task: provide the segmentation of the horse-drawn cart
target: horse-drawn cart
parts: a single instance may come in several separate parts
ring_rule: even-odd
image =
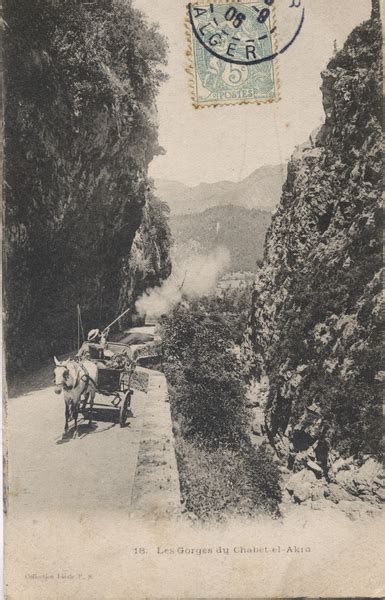
[[[129,413],[133,391],[131,387],[131,382],[132,376],[135,370],[135,363],[130,356],[129,347],[121,344],[111,342],[108,349],[113,352],[114,356],[112,360],[104,360],[98,357],[90,357],[88,358],[98,366],[98,371],[96,393],[97,394],[110,398],[110,405],[103,403],[94,401],[93,407],[97,409],[108,410],[108,409],[119,410],[119,423],[121,427],[125,426]],[[85,401],[80,409],[85,418],[89,410]]]
[[[99,370],[98,385],[96,393],[110,398],[110,405],[98,402],[94,402],[93,407],[97,409],[106,409],[110,408],[119,410],[119,423],[121,427],[125,426],[129,412],[131,403],[131,398],[133,391],[130,387],[130,377],[122,370],[106,368]],[[81,411],[86,418],[88,410],[87,406]]]
[[[84,334],[79,304],[78,306],[78,353],[73,357],[61,362],[54,356],[55,367],[54,371],[55,393],[59,394],[63,392],[65,404],[65,423],[64,432],[67,433],[70,419],[74,421],[75,436],[78,436],[78,414],[80,413],[92,423],[94,406],[98,409],[119,411],[119,422],[121,427],[125,426],[129,413],[133,391],[131,387],[132,379],[136,369],[136,351],[126,344],[117,342],[107,342],[109,329],[131,309],[127,309],[120,315],[101,332],[97,329],[90,330],[86,340]],[[95,402],[97,395],[105,396],[111,399],[110,404]],[[83,343],[80,347],[80,330],[83,335]]]

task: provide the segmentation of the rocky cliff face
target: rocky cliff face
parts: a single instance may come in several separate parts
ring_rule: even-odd
[[[310,475],[333,481],[338,470],[332,466],[341,457],[353,457],[357,468],[370,455],[379,458],[382,422],[380,305],[382,256],[381,251],[381,88],[382,76],[381,53],[381,26],[374,9],[373,18],[353,31],[342,50],[335,55],[322,75],[325,122],[318,134],[292,156],[280,204],[273,218],[266,240],[264,264],[256,279],[248,338],[248,358],[252,364],[252,371],[264,384],[263,403],[266,433],[283,464],[291,470],[300,471],[305,467],[311,471]],[[351,460],[339,467],[350,470],[353,464]]]
[[[132,307],[136,300],[146,289],[158,286],[161,280],[167,279],[171,272],[171,262],[169,252],[172,242],[171,233],[168,223],[169,207],[151,194],[142,212],[142,221],[135,234],[128,258],[123,261],[122,268],[123,275],[118,304],[121,313],[128,302]]]
[[[130,305],[146,280],[151,285],[169,273],[167,225],[165,215],[151,196],[151,183],[147,177],[148,164],[158,150],[155,98],[163,76],[157,65],[165,61],[165,41],[130,3],[119,3],[106,0],[97,3],[48,0],[21,1],[8,0],[6,10],[6,153],[5,180],[7,353],[11,370],[53,353],[60,353],[74,346],[76,338],[76,304],[81,305],[85,327],[106,325],[120,310]],[[144,243],[150,236],[154,243]]]

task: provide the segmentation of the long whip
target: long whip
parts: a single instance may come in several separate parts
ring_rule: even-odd
[[[83,343],[85,341],[85,337],[83,325],[80,306],[79,304],[79,316],[80,324],[82,335],[82,339]]]
[[[85,339],[83,325],[82,321],[80,305],[78,303],[77,306],[77,324],[78,344],[78,350],[80,350],[80,330],[82,334],[82,341],[84,342]]]
[[[77,306],[77,340],[78,352],[80,349],[80,326],[79,309],[79,303]]]
[[[129,307],[115,319],[107,326],[104,328],[103,333],[106,333],[110,328],[111,327],[127,313],[131,310],[131,307]]]

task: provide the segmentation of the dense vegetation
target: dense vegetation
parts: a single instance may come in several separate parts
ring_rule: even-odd
[[[155,99],[164,75],[160,67],[165,63],[166,43],[162,36],[129,1],[101,0],[86,2],[75,0],[8,0],[5,12],[6,30],[5,49],[6,71],[6,160],[5,164],[6,194],[6,303],[8,326],[6,334],[10,369],[21,367],[52,352],[60,353],[71,346],[76,326],[76,303],[81,304],[86,327],[106,324],[118,311],[130,305],[138,287],[145,288],[146,273],[137,268],[131,271],[131,263],[149,265],[149,286],[169,274],[168,236],[152,234],[158,223],[167,231],[166,215],[160,219],[161,207],[152,197],[147,171],[148,163],[158,151]],[[135,241],[135,257],[131,255]]]
[[[263,249],[265,236],[271,219],[270,213],[264,210],[250,209],[239,206],[228,205],[210,208],[202,212],[195,212],[191,214],[171,216],[170,224],[175,241],[179,246],[192,241],[198,242],[200,250],[205,253],[211,251],[219,245],[227,248],[230,253],[230,262],[227,271],[243,271],[256,272],[257,262],[263,258]]]
[[[264,264],[258,275],[254,292],[250,331],[252,371],[258,376],[268,375],[270,385],[265,414],[269,438],[279,453],[295,469],[301,468],[307,457],[315,457],[327,476],[331,456],[354,456],[358,459],[368,453],[380,459],[382,431],[382,333],[383,329],[381,303],[382,236],[381,219],[382,169],[382,44],[380,23],[374,12],[373,18],[353,31],[342,50],[335,55],[322,75],[325,122],[315,138],[302,149],[295,152],[288,166],[288,175],[280,204],[267,234]]]
[[[176,447],[182,489],[187,508],[201,518],[222,518],[230,514],[250,515],[265,511],[276,514],[280,493],[278,473],[265,446],[256,449],[251,443],[248,435],[250,416],[246,405],[244,381],[235,343],[239,338],[246,323],[247,310],[242,304],[246,295],[243,290],[242,295],[236,292],[226,293],[221,297],[212,297],[188,302],[184,301],[162,320],[162,347],[164,368],[169,384],[171,404],[176,436]]]

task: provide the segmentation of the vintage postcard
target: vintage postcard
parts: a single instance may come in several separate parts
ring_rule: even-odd
[[[3,200],[3,408],[5,597],[10,600],[78,600],[238,598],[384,598],[383,570],[385,481],[383,466],[382,239],[382,22],[379,1],[364,0],[7,0],[2,9],[4,91]]]

